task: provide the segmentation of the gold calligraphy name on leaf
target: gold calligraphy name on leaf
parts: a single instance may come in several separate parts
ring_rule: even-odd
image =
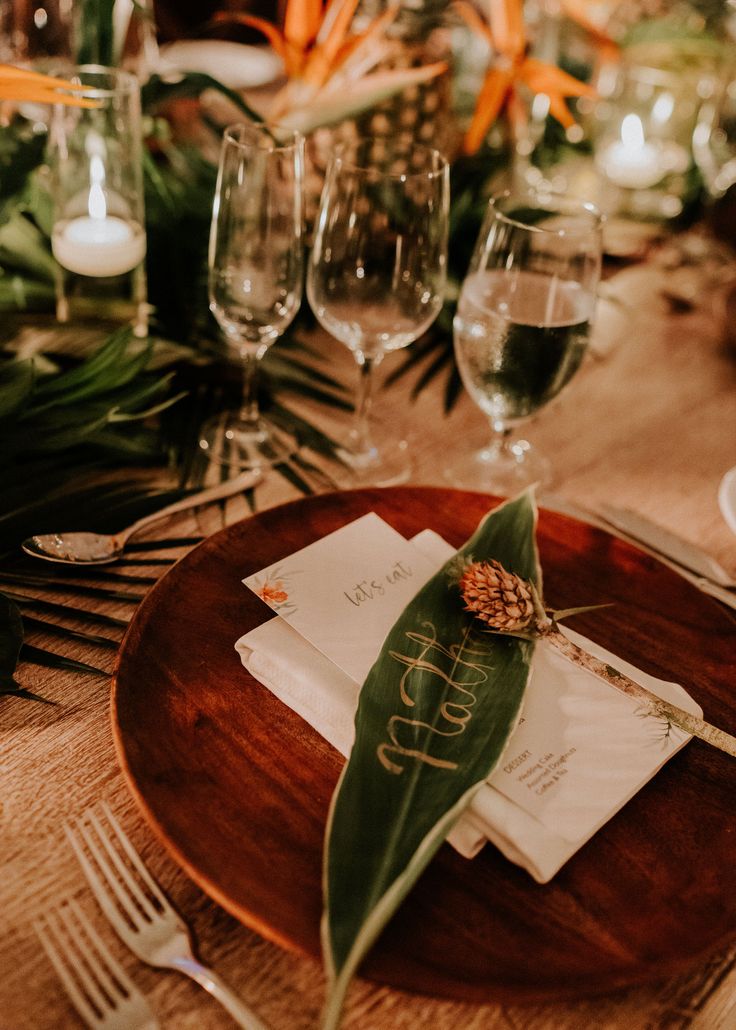
[[[392,715],[387,725],[388,743],[379,744],[376,752],[381,765],[392,774],[399,775],[407,768],[389,756],[402,757],[447,770],[458,769],[458,763],[433,755],[426,748],[412,747],[409,739],[405,744],[400,741],[402,733],[415,742],[418,735],[424,734],[428,742],[435,738],[455,737],[464,733],[473,714],[472,709],[478,699],[474,690],[487,682],[493,665],[477,660],[491,656],[491,650],[470,626],[465,630],[461,642],[447,645],[439,641],[434,623],[426,621],[421,623],[426,632],[410,631],[405,633],[406,639],[419,646],[419,653],[414,655],[395,650],[389,650],[390,657],[406,667],[399,682],[399,693],[402,704],[411,710],[416,704],[411,690],[435,687],[452,692],[450,697],[444,696],[437,709],[437,722],[432,723],[402,715]],[[453,664],[449,672],[441,667],[435,659],[437,655],[450,659]],[[463,671],[462,680],[457,675],[458,671]]]

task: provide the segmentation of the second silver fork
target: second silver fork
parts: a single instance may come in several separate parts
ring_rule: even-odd
[[[65,825],[65,831],[97,901],[120,938],[140,960],[156,967],[176,970],[193,979],[213,996],[244,1030],[266,1030],[265,1026],[217,974],[195,958],[188,928],[148,871],[107,804],[103,802],[96,809],[90,809],[73,825]]]

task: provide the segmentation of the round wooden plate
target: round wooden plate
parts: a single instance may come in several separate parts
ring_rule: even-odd
[[[113,696],[113,720],[120,759],[134,792],[156,832],[188,874],[223,907],[269,939],[319,958],[322,842],[329,801],[343,760],[323,739],[244,670],[233,647],[237,637],[272,615],[240,580],[369,511],[375,511],[407,537],[429,526],[459,547],[496,500],[484,495],[432,488],[403,488],[332,493],[283,505],[223,530],[196,548],[158,583],[138,610],[121,648]],[[736,761],[693,740],[543,887],[489,846],[470,863],[445,844],[376,945],[360,972],[376,981],[428,994],[468,1000],[530,1001],[582,996],[678,973],[736,936],[736,879],[734,811]],[[613,537],[567,517],[541,511],[538,534],[547,602],[557,608],[606,601],[615,605],[577,619],[571,625],[643,669],[686,686],[712,722],[734,732],[733,668],[736,619],[652,558]]]

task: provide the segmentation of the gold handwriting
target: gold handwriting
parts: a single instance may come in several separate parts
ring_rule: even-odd
[[[394,649],[388,652],[393,659],[406,667],[399,684],[401,702],[410,709],[417,705],[410,690],[431,685],[450,688],[451,694],[439,704],[435,724],[398,715],[391,716],[387,726],[388,743],[381,744],[377,749],[377,758],[390,773],[401,774],[406,766],[393,759],[401,757],[415,760],[438,768],[457,769],[457,763],[434,756],[427,750],[412,746],[410,742],[402,743],[399,737],[402,726],[406,728],[410,737],[416,740],[417,731],[426,731],[425,739],[430,740],[432,735],[443,738],[461,735],[472,717],[472,708],[478,698],[473,690],[488,680],[489,664],[479,659],[491,657],[491,649],[466,629],[462,642],[446,646],[438,640],[435,626],[430,622],[422,622],[424,632],[412,631],[405,633],[408,640],[419,645],[419,653],[413,656]],[[453,661],[449,672],[438,664],[442,656]],[[428,673],[429,677],[417,677],[417,685],[410,681],[414,673]],[[459,672],[463,673],[463,680],[459,680]]]

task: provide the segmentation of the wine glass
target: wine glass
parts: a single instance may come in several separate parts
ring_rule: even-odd
[[[715,200],[724,196],[728,190],[736,184],[736,77],[729,79],[720,80],[709,78],[702,81],[699,88],[703,98],[693,135],[693,153],[709,194]]]
[[[206,423],[200,435],[200,445],[210,458],[234,468],[248,469],[265,468],[284,460],[295,450],[295,442],[260,415],[257,391],[257,371],[260,360],[293,320],[301,304],[303,276],[303,214],[304,142],[300,134],[254,124],[239,124],[226,128],[222,142],[208,254],[210,308],[222,331],[229,353],[243,364],[243,399],[239,411],[218,416]]]
[[[504,193],[490,200],[461,293],[453,325],[455,353],[462,380],[472,399],[489,418],[492,431],[490,444],[449,470],[447,476],[458,485],[509,495],[534,482],[545,483],[549,474],[549,463],[528,441],[512,437],[514,429],[561,392],[580,366],[588,343],[601,264],[601,214],[594,205],[549,194],[521,191]]]
[[[381,440],[381,429],[372,418],[373,372],[387,353],[407,346],[429,328],[442,307],[446,278],[449,201],[449,166],[439,152],[426,146],[366,138],[337,149],[327,169],[307,275],[307,292],[312,309],[322,326],[353,353],[359,369],[359,385],[354,423],[339,453],[356,484],[386,485],[407,480],[411,463],[405,442],[390,436]]]

